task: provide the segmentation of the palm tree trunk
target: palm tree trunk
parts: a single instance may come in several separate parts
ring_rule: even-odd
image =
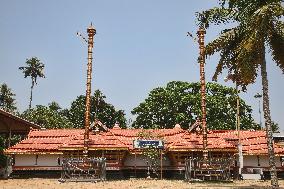
[[[271,184],[273,188],[277,188],[279,187],[278,182],[276,168],[275,162],[275,158],[273,144],[273,135],[271,125],[271,119],[269,103],[268,86],[268,81],[266,68],[265,51],[263,61],[261,65],[261,69],[263,93],[263,109],[265,121],[266,132],[267,138],[268,152],[270,169],[271,179]]]
[[[31,89],[30,96],[29,109],[30,110],[31,109],[32,97],[32,93],[34,85],[34,82],[32,81]]]

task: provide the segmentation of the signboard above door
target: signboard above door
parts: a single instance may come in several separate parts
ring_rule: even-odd
[[[163,149],[164,147],[164,142],[161,140],[133,140],[133,147],[136,148],[141,149],[148,148],[152,148]]]

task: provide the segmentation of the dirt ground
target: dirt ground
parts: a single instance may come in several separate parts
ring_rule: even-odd
[[[200,189],[207,188],[243,188],[247,188],[251,189],[256,188],[269,188],[270,181],[236,181],[228,183],[191,183],[179,180],[153,180],[137,179],[114,181],[107,181],[94,183],[84,182],[69,182],[61,183],[56,179],[48,179],[34,178],[32,179],[18,179],[0,180],[0,188],[3,189],[66,189],[89,189],[93,188],[106,189],[164,189],[172,189],[170,188],[179,189],[185,189],[196,188]],[[279,183],[282,189],[284,187],[284,180],[280,180]]]

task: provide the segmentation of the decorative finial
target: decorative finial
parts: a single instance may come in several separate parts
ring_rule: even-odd
[[[94,36],[96,34],[96,30],[93,26],[91,21],[91,23],[90,25],[87,29],[88,36],[89,35]]]

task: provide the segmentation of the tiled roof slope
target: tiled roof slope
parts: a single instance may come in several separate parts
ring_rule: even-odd
[[[34,154],[57,153],[61,153],[63,152],[59,151],[59,147],[71,140],[76,136],[84,133],[84,130],[74,129],[52,129],[48,130],[31,130],[28,135],[27,138],[21,141],[17,144],[13,146],[6,150],[5,149],[5,153],[10,154]]]
[[[165,150],[170,151],[198,151],[202,150],[202,133],[189,132],[180,128],[168,129],[152,129],[148,130],[136,129],[124,129],[114,128],[104,132],[96,133],[90,132],[90,139],[89,146],[90,150],[107,149],[116,149],[133,150],[133,140],[138,139],[138,136],[142,131],[152,133],[153,136],[157,136],[165,142]],[[32,130],[26,139],[13,146],[4,152],[8,154],[41,153],[62,153],[62,150],[83,149],[84,139],[84,130],[80,129],[55,129],[53,130]],[[226,151],[237,152],[236,147],[238,140],[236,131],[228,130],[217,130],[208,132],[208,151]],[[266,133],[262,130],[260,131],[240,131],[241,142],[243,146],[243,153],[249,155],[256,155],[267,154]],[[284,148],[279,145],[274,144],[276,155],[284,155]]]

